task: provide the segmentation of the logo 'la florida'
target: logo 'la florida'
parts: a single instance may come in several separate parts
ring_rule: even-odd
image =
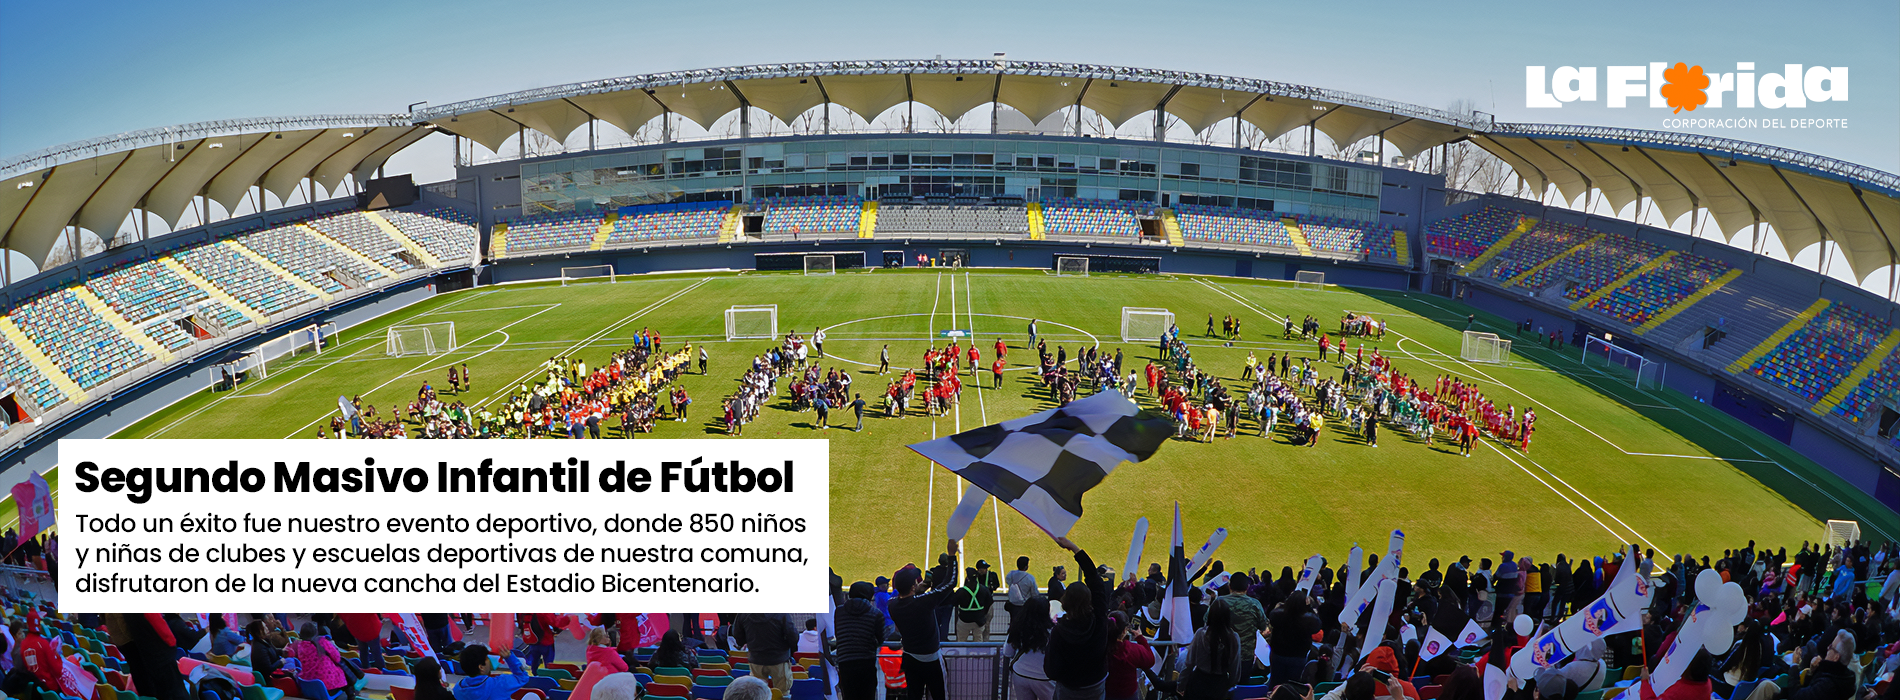
[[[1647,98],[1650,108],[1671,109],[1673,114],[1701,109],[1740,108],[1803,108],[1812,102],[1847,102],[1849,94],[1848,68],[1785,64],[1782,71],[1757,73],[1754,62],[1738,62],[1734,72],[1710,73],[1698,64],[1656,62],[1645,65],[1606,67],[1603,95],[1608,108],[1628,108],[1631,98]],[[1560,108],[1571,102],[1599,102],[1598,67],[1561,66],[1548,71],[1546,66],[1526,66],[1526,108]]]

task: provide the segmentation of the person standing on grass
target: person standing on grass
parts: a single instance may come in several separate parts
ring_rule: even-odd
[[[979,369],[980,353],[976,343],[973,338],[971,343],[967,350],[968,369],[973,377],[977,376]]]
[[[1038,323],[1036,319],[1032,318],[1029,323],[1027,329],[1029,338],[1025,348],[1033,348],[1038,346],[1038,334],[1037,329]]]
[[[1007,347],[1002,338],[999,337],[995,344],[995,357],[999,359],[1005,358],[1007,353]]]
[[[702,376],[708,374],[708,352],[703,343],[699,349],[698,360],[699,372]]]
[[[887,374],[890,368],[889,363],[890,352],[888,344],[884,344],[880,352],[880,360],[877,374],[882,375]]]
[[[1374,447],[1378,447],[1378,421],[1376,413],[1366,415],[1364,430],[1364,437],[1368,445]]]
[[[1002,388],[1003,382],[1003,373],[1005,369],[1005,362],[1000,356],[992,362],[991,369],[993,380],[993,388],[998,389]]]
[[[861,432],[863,424],[865,403],[860,394],[854,394],[853,400],[850,404],[854,412],[856,419],[856,426],[853,432]]]
[[[823,392],[814,392],[812,400],[813,407],[816,409],[817,417],[814,429],[824,429],[828,428],[828,415],[829,405]]]
[[[812,336],[812,343],[816,357],[825,357],[823,346],[826,335],[824,328],[816,328]]]
[[[1210,312],[1207,317],[1206,326],[1205,337],[1215,337],[1214,326],[1214,315]]]

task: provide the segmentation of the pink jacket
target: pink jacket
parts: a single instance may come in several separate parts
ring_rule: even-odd
[[[327,637],[319,637],[314,640],[299,640],[289,645],[285,651],[299,662],[298,678],[302,680],[312,680],[322,682],[326,690],[335,690],[343,688],[348,682],[346,673],[340,668],[343,662],[337,649]]]

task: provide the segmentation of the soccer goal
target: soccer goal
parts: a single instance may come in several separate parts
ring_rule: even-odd
[[[1836,548],[1840,548],[1853,545],[1860,539],[1860,528],[1857,521],[1843,520],[1828,520],[1825,524],[1823,536],[1825,543]]]
[[[433,355],[451,352],[457,348],[454,322],[438,322],[436,323],[392,326],[387,330],[386,343],[386,356],[405,356],[421,354]]]
[[[727,340],[752,339],[774,339],[778,338],[777,315],[777,305],[735,305],[725,311],[726,329]]]
[[[1296,287],[1318,291],[1323,290],[1325,286],[1325,271],[1296,271],[1294,282]]]
[[[566,287],[571,280],[576,282],[605,280],[610,283],[615,283],[617,279],[614,267],[610,265],[598,265],[594,266],[565,267],[561,268],[561,285]]]
[[[1611,338],[1591,335],[1586,337],[1581,363],[1588,367],[1598,367],[1608,370],[1608,373],[1622,377],[1639,390],[1654,390],[1662,388],[1667,365],[1663,363],[1650,361],[1635,351],[1616,345]]]
[[[804,268],[804,275],[836,275],[836,263],[834,255],[826,254],[811,254],[803,256]]]
[[[1463,335],[1463,343],[1461,351],[1461,359],[1469,362],[1492,363],[1501,363],[1507,360],[1510,354],[1511,340],[1502,339],[1493,333],[1473,331],[1465,331]]]
[[[340,340],[338,326],[334,323],[325,323],[312,325],[292,332],[289,336],[291,341],[290,352],[292,356],[305,352],[320,353]]]
[[[1174,316],[1171,311],[1165,308],[1122,307],[1122,338],[1124,342],[1155,342],[1165,337],[1169,329],[1174,323]]]
[[[1059,256],[1056,260],[1056,276],[1072,276],[1089,277],[1089,259],[1085,257]]]

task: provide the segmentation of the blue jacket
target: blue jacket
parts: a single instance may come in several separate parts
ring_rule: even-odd
[[[512,676],[477,676],[464,678],[453,687],[452,692],[456,700],[509,700],[514,691],[526,685],[530,677],[525,671],[519,658],[511,653],[506,657]]]

